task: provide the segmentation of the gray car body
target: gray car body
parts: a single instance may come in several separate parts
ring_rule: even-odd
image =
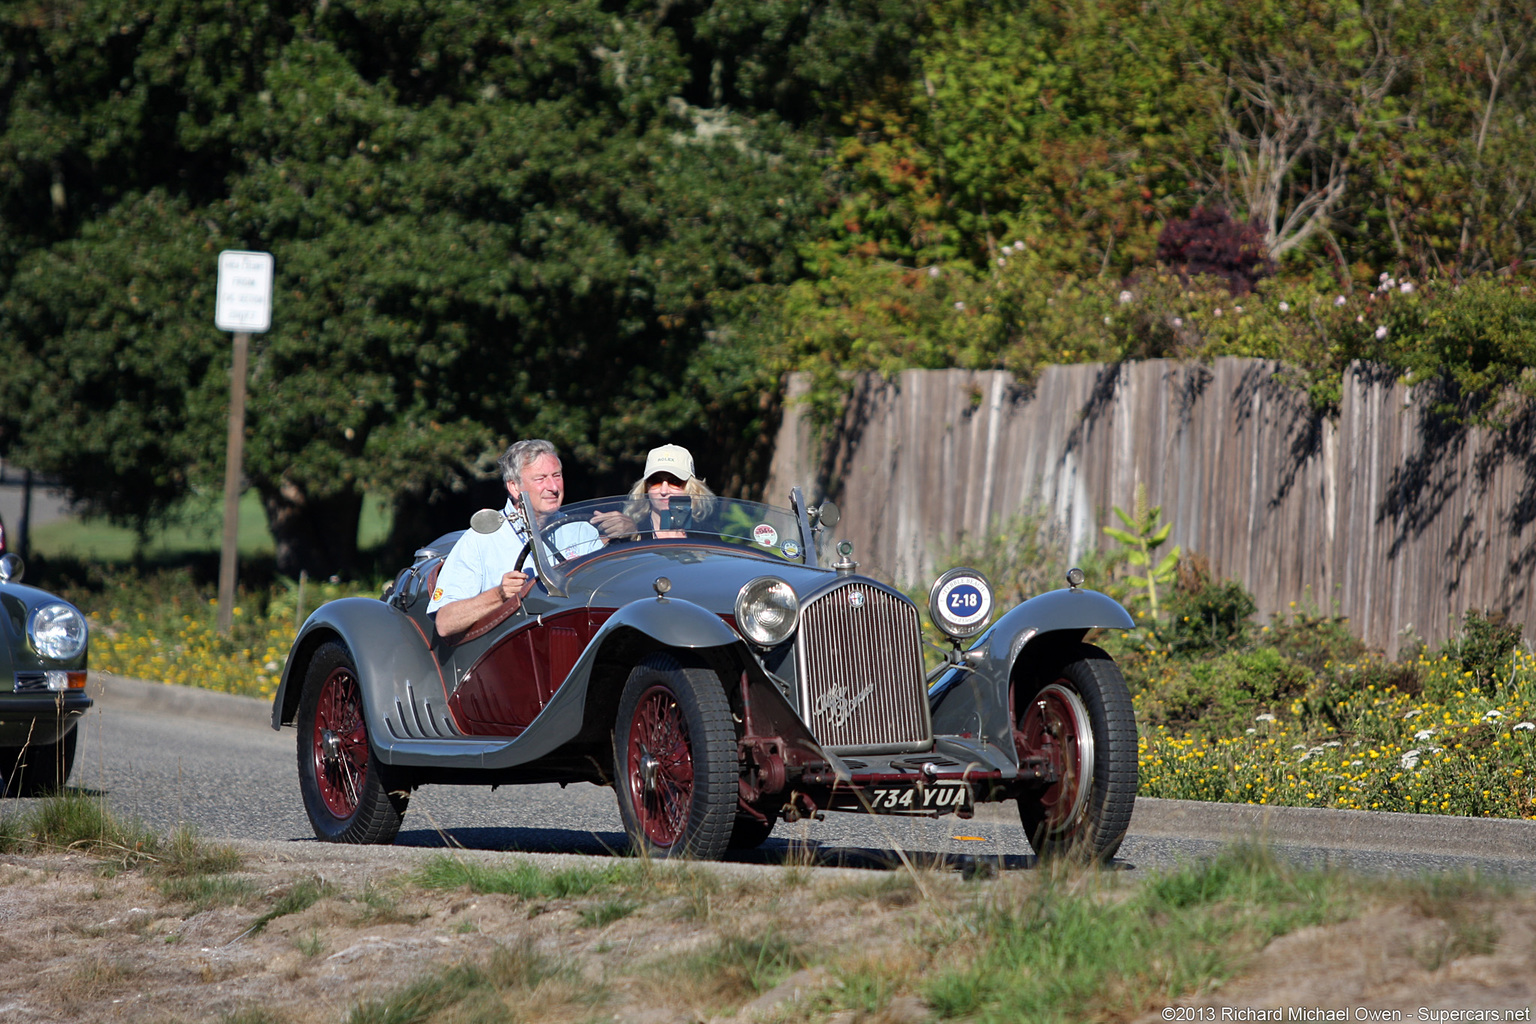
[[[462,783],[485,771],[503,782],[507,773],[583,743],[600,744],[611,733],[620,677],[611,668],[633,664],[646,652],[658,649],[694,652],[742,676],[755,713],[800,729],[799,741],[815,749],[815,742],[800,722],[793,691],[774,670],[774,654],[747,642],[733,626],[734,602],[743,584],[758,576],[773,575],[791,584],[802,604],[829,589],[855,582],[904,595],[868,577],[720,546],[615,546],[563,577],[558,594],[537,583],[519,611],[486,637],[453,647],[434,637],[432,620],[425,615],[427,573],[458,535],[448,535],[419,552],[416,564],[399,575],[391,601],[355,597],[327,603],[312,614],[299,632],[273,703],[273,728],[294,723],[308,658],[323,642],[340,641],[351,651],[361,683],[370,740],[378,759],[390,766],[451,769]],[[1130,628],[1131,618],[1114,600],[1093,591],[1065,589],[1040,594],[1006,613],[972,644],[962,660],[937,675],[928,693],[937,749],[1012,778],[1019,762],[1013,743],[1010,689],[1015,674],[1062,642],[1079,640],[1092,628]],[[447,710],[447,698],[470,665],[510,633],[535,627],[541,619],[582,609],[594,610],[612,609],[540,713],[518,736],[465,736]],[[671,582],[665,597],[656,593],[659,576]],[[816,539],[805,525],[802,541],[811,551]]]

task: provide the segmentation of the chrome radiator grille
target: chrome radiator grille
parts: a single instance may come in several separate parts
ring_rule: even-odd
[[[920,627],[915,607],[875,586],[851,582],[824,593],[802,607],[796,644],[802,715],[819,742],[833,752],[858,749],[872,754],[924,749],[932,742],[920,645]]]

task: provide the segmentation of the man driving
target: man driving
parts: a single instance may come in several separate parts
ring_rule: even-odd
[[[540,439],[527,439],[516,442],[497,460],[509,496],[502,513],[502,523],[493,533],[465,532],[444,561],[427,612],[434,615],[438,635],[452,638],[507,601],[521,602],[536,574],[530,564],[522,572],[512,568],[533,534],[523,512],[537,520],[560,509],[565,494],[561,460],[553,443]],[[562,525],[542,541],[544,554],[571,558],[595,550],[602,542],[595,526],[579,522]]]

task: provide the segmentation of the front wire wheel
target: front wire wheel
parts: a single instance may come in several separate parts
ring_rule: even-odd
[[[384,845],[395,840],[409,797],[405,792],[390,792],[386,786],[385,767],[373,752],[369,741],[361,684],[349,652],[340,642],[321,645],[309,664],[299,708],[297,754],[301,795],[315,834],[321,841]]]
[[[620,698],[614,733],[615,780],[621,818],[635,851],[651,857],[717,859],[728,849],[737,803],[737,745],[730,709],[717,675],[705,668],[683,665],[669,653],[659,652],[649,656],[632,670]]]
[[[1100,649],[1084,644],[1071,649],[1054,668],[1022,686],[1014,709],[1018,717],[1015,739],[1021,759],[1044,757],[1055,771],[1056,781],[1023,789],[1017,798],[1021,821],[1032,847],[1041,858],[1067,858],[1108,863],[1120,846],[1128,830],[1137,786],[1138,758],[1135,718],[1130,696],[1119,667]]]

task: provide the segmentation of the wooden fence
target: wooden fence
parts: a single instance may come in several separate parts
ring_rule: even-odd
[[[839,502],[845,515],[835,534],[853,541],[862,569],[902,585],[931,581],[946,550],[1021,513],[1044,512],[1065,540],[1068,561],[1109,542],[1101,528],[1118,524],[1111,507],[1131,508],[1138,482],[1174,529],[1170,541],[1207,559],[1216,576],[1237,578],[1255,595],[1262,616],[1288,612],[1292,602],[1344,614],[1364,641],[1395,655],[1400,638],[1413,632],[1435,643],[1454,633],[1465,609],[1503,612],[1536,640],[1536,604],[1529,586],[1536,554],[1536,410],[1522,410],[1498,431],[1455,424],[1433,414],[1436,396],[1401,384],[1366,365],[1347,373],[1337,416],[1318,416],[1274,362],[1226,358],[1209,365],[1154,361],[1116,366],[1094,364],[1049,368],[1031,389],[1002,372],[907,371],[888,382],[872,375],[858,379],[842,421],[819,439],[796,399],[806,381],[793,379],[767,487],[767,500],[781,504],[792,485]]]

